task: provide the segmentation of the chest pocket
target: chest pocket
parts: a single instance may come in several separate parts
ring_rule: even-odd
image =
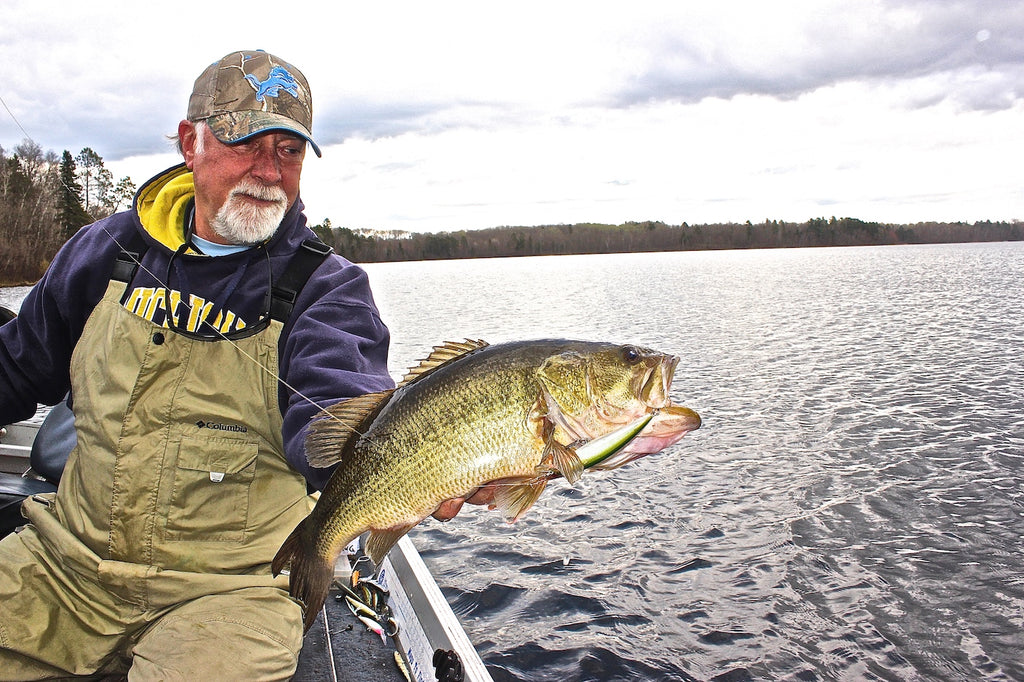
[[[178,447],[172,492],[167,509],[165,537],[169,540],[244,542],[247,527],[251,487],[256,474],[258,450],[258,443],[226,438],[201,438],[183,436]]]

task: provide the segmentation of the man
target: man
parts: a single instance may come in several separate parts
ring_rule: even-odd
[[[18,319],[0,328],[0,425],[30,416],[37,402],[55,404],[70,391],[78,440],[55,496],[34,496],[22,506],[30,525],[0,541],[0,678],[21,680],[130,672],[131,679],[287,679],[293,673],[302,640],[302,607],[287,595],[287,579],[271,577],[270,562],[285,536],[311,510],[307,486],[322,487],[329,472],[309,468],[302,451],[305,428],[323,404],[393,386],[387,371],[388,330],[379,318],[364,271],[338,256],[328,255],[305,224],[298,185],[307,145],[321,155],[311,135],[311,97],[306,79],[296,68],[266,52],[232,52],[206,69],[197,81],[177,137],[185,162],[155,177],[139,190],[132,209],[85,227],[67,243],[25,301]]]

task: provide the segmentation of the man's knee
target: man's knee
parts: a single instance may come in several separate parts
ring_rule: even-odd
[[[129,678],[134,680],[258,679],[262,680],[289,679],[294,672],[302,642],[301,607],[282,591],[272,588],[249,588],[229,593],[206,596],[184,604],[165,615],[141,636],[132,650],[133,662]]]
[[[84,590],[85,585],[75,575],[49,556],[30,527],[0,540],[0,680],[14,679],[19,680],[48,679],[96,673],[115,660],[117,644],[120,640],[117,623],[111,623],[112,601],[100,590]]]

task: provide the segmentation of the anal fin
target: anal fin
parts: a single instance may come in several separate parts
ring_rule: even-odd
[[[417,524],[416,523],[383,529],[377,529],[371,530],[365,544],[364,550],[376,566],[384,559],[384,558],[393,546]]]

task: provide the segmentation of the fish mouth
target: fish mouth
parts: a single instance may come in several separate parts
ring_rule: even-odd
[[[637,436],[642,438],[653,437],[672,439],[671,443],[677,441],[686,434],[701,427],[702,420],[699,414],[692,409],[682,406],[668,406],[658,411],[653,421]]]
[[[638,397],[648,408],[658,409],[670,406],[669,394],[675,370],[681,359],[677,356],[663,356],[660,361],[648,371],[638,393]]]
[[[668,406],[658,410],[654,416],[638,435],[633,438],[622,448],[598,463],[594,464],[592,468],[596,470],[609,470],[617,468],[650,454],[657,453],[681,440],[686,434],[701,427],[702,420],[697,412],[682,406]]]

